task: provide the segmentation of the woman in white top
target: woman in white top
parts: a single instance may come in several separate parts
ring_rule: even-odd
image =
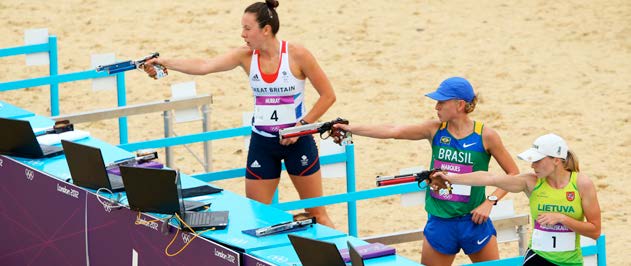
[[[152,66],[157,63],[167,69],[194,75],[202,75],[231,70],[240,66],[248,76],[254,95],[254,117],[252,123],[252,135],[246,168],[246,195],[250,198],[266,204],[271,203],[274,192],[279,184],[281,168],[281,160],[285,161],[288,173],[301,198],[319,197],[323,194],[320,168],[316,146],[312,136],[279,140],[278,131],[284,128],[312,123],[318,120],[336,100],[334,91],[326,75],[308,49],[299,45],[279,40],[276,36],[279,29],[279,21],[276,9],[278,1],[268,0],[264,2],[257,2],[247,7],[242,17],[242,37],[247,45],[210,59],[178,59],[158,58],[150,60],[145,64],[145,70],[151,77],[155,77],[156,73]],[[309,80],[320,96],[308,113],[303,101],[305,79]],[[305,209],[322,224],[333,226],[324,206]]]

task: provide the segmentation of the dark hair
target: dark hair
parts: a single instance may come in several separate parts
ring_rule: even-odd
[[[279,6],[279,2],[276,0],[267,0],[264,2],[257,2],[249,6],[245,9],[244,13],[252,13],[256,15],[256,20],[261,28],[265,27],[266,25],[270,25],[272,29],[272,32],[275,36],[279,29],[279,20],[278,15],[275,8]]]

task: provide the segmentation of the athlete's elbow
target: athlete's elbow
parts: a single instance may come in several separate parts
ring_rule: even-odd
[[[591,233],[591,234],[586,237],[589,237],[593,239],[596,240],[600,237],[601,233],[601,229],[599,228],[598,228],[592,232]]]
[[[337,98],[336,100],[336,95],[333,93],[329,94],[331,95],[327,95],[326,99],[328,104],[331,105],[332,105],[336,102]]]

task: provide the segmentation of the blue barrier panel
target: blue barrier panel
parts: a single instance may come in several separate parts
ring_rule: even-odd
[[[356,190],[355,183],[356,185],[355,174],[354,149],[354,145],[350,144],[345,147],[345,152],[347,164],[346,167],[346,173],[347,193],[354,193]],[[358,236],[357,221],[357,212],[356,201],[347,201],[348,223],[349,231],[349,235],[357,237]]]
[[[240,177],[244,177],[246,172],[245,168],[238,168],[234,169],[231,169],[220,171],[211,172],[192,175],[192,177],[205,182],[209,182]],[[331,155],[321,156],[320,161],[322,165],[329,164],[345,162],[346,158],[345,154],[333,154]],[[286,170],[284,163],[282,165],[282,169]]]
[[[44,43],[46,44],[38,44],[21,46],[5,48],[0,49],[0,57],[5,57],[26,54],[44,52],[48,52],[50,49],[49,43]]]
[[[116,73],[117,91],[117,103],[119,107],[126,106],[126,94],[125,79],[124,72]],[[127,117],[119,117],[119,143],[124,144],[128,143],[128,134],[127,121]]]
[[[173,146],[197,142],[202,142],[212,140],[222,139],[234,137],[251,135],[251,126],[245,126],[243,127],[206,132],[195,134],[159,139],[141,142],[132,143],[119,145],[119,147],[129,151],[152,148],[160,148]]]
[[[57,44],[57,40],[55,36],[49,36],[49,76],[58,76],[58,61]],[[59,115],[59,84],[56,82],[50,84],[50,98],[51,112],[51,116],[55,116]]]
[[[409,183],[405,184],[383,187],[341,194],[330,195],[317,198],[312,198],[288,202],[272,205],[282,210],[291,210],[321,206],[347,202],[374,198],[415,192],[419,192],[419,188],[416,183]]]

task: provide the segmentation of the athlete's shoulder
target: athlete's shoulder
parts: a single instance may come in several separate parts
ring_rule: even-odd
[[[580,172],[578,172],[576,181],[579,191],[582,191],[588,189],[595,189],[593,181],[587,176],[587,175]]]
[[[424,138],[430,139],[430,143],[431,141],[438,132],[438,130],[442,128],[443,123],[439,120],[427,120],[423,122],[415,125],[418,129],[416,129],[420,132],[423,132]]]
[[[242,46],[232,49],[231,52],[237,54],[241,56],[251,56],[252,52],[253,54],[253,49],[250,48],[250,47],[243,45],[245,46]]]
[[[288,49],[293,53],[294,52],[301,52],[308,51],[302,44],[295,42],[289,41],[285,41]]]
[[[486,142],[501,142],[501,138],[499,134],[496,130],[489,126],[484,124],[481,129],[481,134],[483,138]],[[477,122],[478,125],[483,125],[479,122]]]
[[[287,42],[287,47],[290,57],[296,59],[301,60],[305,60],[313,57],[311,53],[307,48],[300,44],[291,42]]]

